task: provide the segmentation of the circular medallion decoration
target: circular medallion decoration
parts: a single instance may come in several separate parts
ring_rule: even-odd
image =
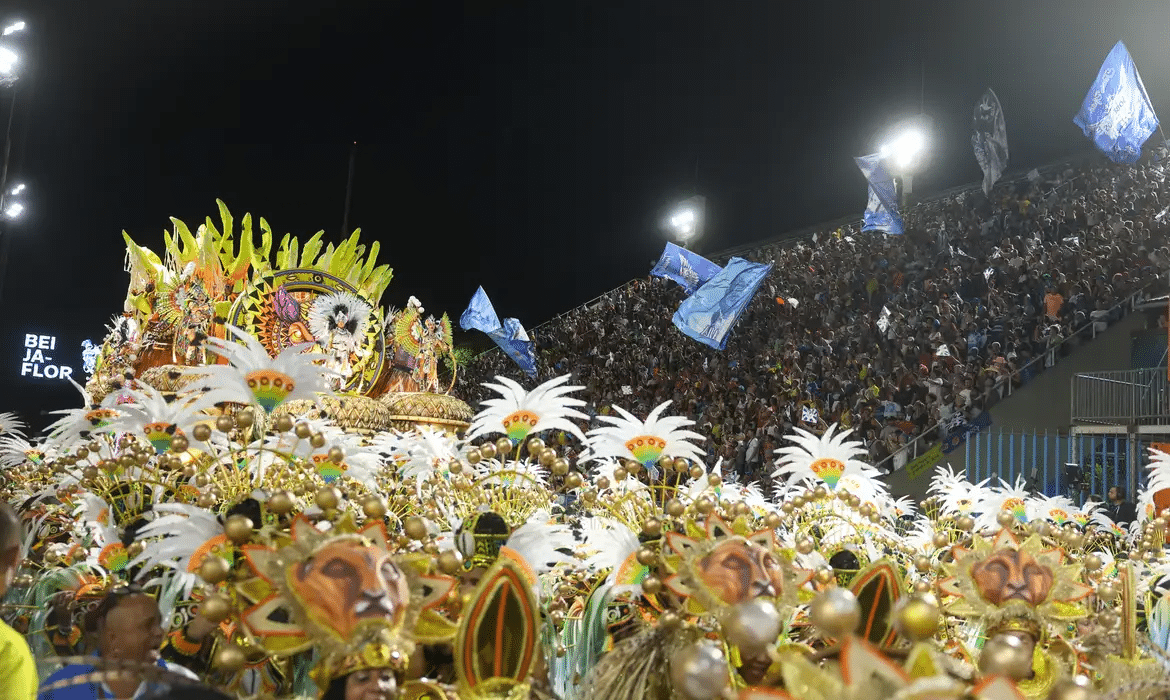
[[[293,269],[264,274],[235,301],[227,322],[256,337],[274,357],[287,347],[306,342],[316,343],[313,351],[326,356],[328,366],[343,375],[338,389],[361,394],[375,384],[384,367],[386,351],[383,333],[384,322],[382,309],[374,307],[344,280],[316,270]]]

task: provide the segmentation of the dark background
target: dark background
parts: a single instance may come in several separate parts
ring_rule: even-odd
[[[350,146],[358,142],[350,225],[379,240],[396,276],[382,302],[400,307],[412,293],[432,312],[458,316],[478,284],[485,287],[501,315],[517,316],[530,327],[647,271],[663,245],[659,222],[670,204],[697,191],[708,199],[708,223],[699,250],[714,251],[863,210],[866,186],[851,157],[875,151],[888,126],[922,108],[934,119],[930,168],[913,185],[919,194],[980,179],[969,141],[971,110],[985,87],[994,87],[1005,110],[1013,170],[1026,170],[1085,148],[1086,141],[1071,121],[1107,51],[1125,39],[1160,113],[1170,104],[1170,3],[1046,0],[981,2],[577,1],[508,2],[231,0],[0,0],[0,23],[23,17],[26,67],[15,89],[0,90],[0,115],[15,101],[11,181],[29,184],[29,214],[3,232],[13,238],[0,312],[0,343],[36,331],[97,340],[126,293],[121,230],[157,251],[170,215],[197,226],[223,198],[238,220],[246,211],[266,218],[278,232],[340,239]],[[0,409],[38,410],[75,404],[67,386],[20,382],[21,347],[0,350]]]

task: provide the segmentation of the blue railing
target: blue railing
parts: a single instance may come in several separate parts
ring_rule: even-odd
[[[1111,486],[1118,485],[1125,487],[1131,499],[1138,488],[1144,487],[1147,449],[1153,442],[1170,442],[1170,435],[1164,436],[1119,433],[1101,434],[998,431],[994,429],[969,436],[961,449],[964,453],[967,479],[974,482],[990,478],[995,486],[997,477],[1012,485],[1022,475],[1029,489],[1049,496],[1065,495],[1079,505],[1094,496],[1102,501]]]

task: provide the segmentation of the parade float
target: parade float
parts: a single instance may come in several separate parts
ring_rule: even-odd
[[[3,495],[21,514],[27,530],[25,566],[5,601],[4,616],[28,638],[45,676],[65,659],[93,651],[85,616],[111,589],[134,582],[155,597],[165,614],[165,656],[239,698],[318,698],[356,671],[392,674],[396,697],[417,699],[712,700],[883,698],[1154,698],[1166,694],[1170,607],[1164,596],[1166,516],[1157,512],[1152,495],[1170,484],[1170,456],[1154,452],[1137,522],[1122,530],[1095,505],[1030,494],[1016,484],[974,484],[942,468],[925,503],[894,499],[847,431],[795,431],[769,484],[736,484],[706,465],[690,420],[670,415],[667,402],[642,419],[616,406],[591,429],[568,376],[527,389],[503,377],[487,386],[497,394],[476,413],[449,393],[439,361],[453,352],[450,324],[412,301],[400,312],[379,306],[392,274],[356,234],[337,245],[283,236],[278,246],[267,222],[235,221],[221,204],[218,224],[208,220],[193,233],[179,221],[165,237],[162,257],[126,238],[130,283],[124,311],[113,321],[79,408],[66,409],[42,438],[29,438],[11,415],[0,418]]]

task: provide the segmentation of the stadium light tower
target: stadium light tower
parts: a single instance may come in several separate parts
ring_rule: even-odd
[[[888,170],[899,180],[902,203],[905,204],[906,198],[913,190],[913,176],[926,168],[929,158],[929,138],[931,118],[924,114],[920,114],[903,121],[896,125],[882,142],[879,148],[879,153],[886,161]]]
[[[18,69],[20,65],[20,54],[17,49],[8,38],[25,30],[26,24],[22,21],[17,21],[7,25],[0,35],[0,85],[10,84],[18,78]]]
[[[673,236],[677,243],[685,247],[700,235],[703,227],[705,210],[705,197],[697,195],[678,203],[671,211],[665,222],[665,227]]]

